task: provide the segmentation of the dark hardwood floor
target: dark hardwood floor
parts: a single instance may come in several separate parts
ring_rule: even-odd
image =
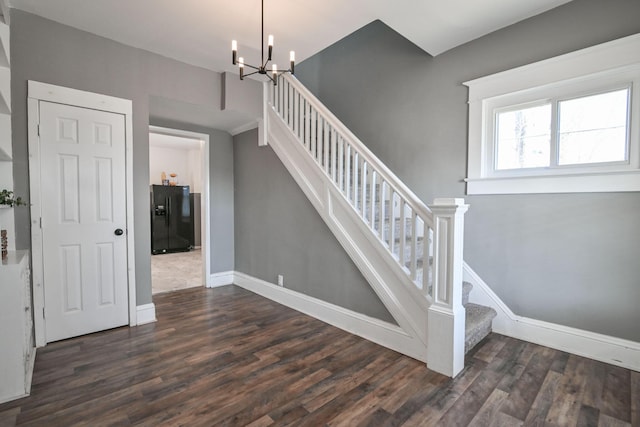
[[[289,425],[394,426],[516,426],[520,425],[553,426],[640,426],[640,373],[631,371],[499,335],[492,334],[469,354],[465,369],[454,381],[426,369],[424,364],[354,336],[234,286],[207,290],[198,288],[154,296],[159,322],[134,328],[121,328],[50,344],[37,352],[31,397],[0,405],[0,426],[142,425],[147,426]]]

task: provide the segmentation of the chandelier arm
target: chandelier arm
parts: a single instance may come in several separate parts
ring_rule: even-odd
[[[248,67],[252,69],[260,71],[259,70],[262,68],[254,66],[246,63],[243,64],[245,65],[243,66]]]
[[[252,75],[260,73],[257,71],[252,72],[247,74],[244,74],[243,77],[247,77]]]

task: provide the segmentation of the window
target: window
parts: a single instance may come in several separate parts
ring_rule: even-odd
[[[567,192],[640,191],[640,53],[640,34],[573,53],[465,83],[469,88],[469,155],[467,185],[467,194],[557,193]]]
[[[551,104],[546,104],[496,112],[495,118],[496,122],[495,128],[496,132],[495,142],[496,146],[495,159],[495,170],[507,170],[542,167],[550,166],[549,158],[551,137],[551,119],[552,111]]]
[[[628,151],[630,86],[600,93],[564,99],[547,100],[543,102],[529,105],[496,109],[493,114],[495,122],[493,140],[495,147],[493,170],[497,172],[535,168],[557,168],[565,166],[625,162],[629,160]]]
[[[568,165],[618,162],[624,162],[628,161],[629,109],[630,87],[627,88],[578,98],[559,101],[557,107],[557,126],[558,130],[556,140],[558,146],[557,161],[558,166]]]

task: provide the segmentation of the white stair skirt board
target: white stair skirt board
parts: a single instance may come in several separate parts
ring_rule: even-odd
[[[427,313],[429,305],[427,300],[409,278],[397,265],[397,261],[379,242],[334,185],[329,185],[322,169],[318,168],[303,146],[273,110],[269,110],[268,140],[271,147],[330,229],[338,241],[348,254],[397,323],[399,327],[412,343],[412,350],[395,350],[421,360],[426,360],[427,350]]]
[[[141,325],[149,323],[156,322],[157,321],[156,317],[155,306],[153,303],[146,304],[137,306],[137,325]]]
[[[233,284],[234,282],[234,271],[227,271],[225,272],[214,273],[210,275],[210,279],[207,284],[206,288],[213,288]]]
[[[512,312],[506,305],[472,269],[468,264],[464,263],[463,270],[464,280],[470,282],[474,287],[470,295],[471,302],[495,308],[497,315],[493,321],[493,331],[497,333],[596,360],[640,372],[640,343],[561,325],[519,316]]]
[[[416,340],[407,334],[398,326],[321,300],[259,279],[239,272],[234,272],[234,284],[269,299],[368,340],[418,360],[426,363],[426,354],[422,345],[416,345]]]

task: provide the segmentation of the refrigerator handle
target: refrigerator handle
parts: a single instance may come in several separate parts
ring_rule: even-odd
[[[171,208],[171,198],[169,197],[168,196],[165,200],[167,208],[166,221],[167,226],[171,225],[170,224]]]

